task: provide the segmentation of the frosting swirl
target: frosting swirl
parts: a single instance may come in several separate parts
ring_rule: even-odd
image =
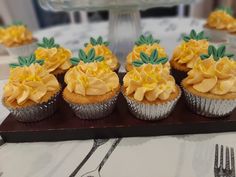
[[[224,11],[222,10],[217,10],[213,12],[212,12],[208,18],[207,21],[207,25],[212,28],[221,29],[227,29],[229,24],[231,24],[233,22],[234,18],[230,15]]]
[[[232,33],[236,33],[236,19],[235,19],[231,22],[233,23],[228,24],[227,29],[228,27],[228,31]]]
[[[52,72],[56,70],[56,69],[67,70],[71,67],[71,64],[70,59],[72,55],[71,51],[68,49],[62,47],[56,48],[57,47],[51,48],[44,48],[40,47],[36,49],[35,53],[36,59],[42,59],[45,61],[44,65],[49,72]]]
[[[33,41],[33,38],[32,33],[26,26],[22,25],[14,25],[7,27],[2,30],[3,36],[1,38],[1,43],[6,46],[9,47],[16,46],[20,45],[27,44]]]
[[[217,95],[222,95],[233,92],[236,92],[236,61],[232,60],[231,61],[228,57],[224,57],[217,61],[215,61],[211,56],[210,58],[203,60],[199,59],[196,63],[192,70],[188,72],[188,76],[184,81],[186,84],[191,86],[196,90],[199,92],[204,93],[211,93]]]
[[[140,67],[134,67],[134,69],[128,72],[125,76],[123,80],[124,82],[125,94],[128,95],[133,95],[134,99],[138,101],[141,101],[145,99],[151,102],[152,102],[159,99],[162,100],[167,100],[170,96],[172,93],[176,92],[176,87],[174,78],[171,76],[169,70],[168,70],[161,64],[154,65],[150,64],[145,64]]]
[[[72,68],[68,71],[67,72],[65,76],[65,81],[67,85],[67,89],[72,93],[74,93],[79,94],[84,96],[89,95],[103,95],[109,92],[114,90],[119,87],[119,79],[116,73],[111,70],[108,65],[104,62],[98,62],[86,63],[80,62],[80,63]]]
[[[132,62],[138,59],[140,59],[140,53],[143,52],[149,56],[150,56],[150,55],[156,48],[158,51],[158,56],[161,57],[167,57],[167,55],[165,49],[157,43],[153,43],[155,44],[149,45],[145,44],[137,46],[138,45],[135,45],[132,51],[132,52],[129,53],[127,57],[126,61],[128,65],[132,65]],[[129,68],[126,69],[130,70]]]
[[[183,42],[178,46],[175,48],[172,59],[178,63],[182,65],[184,65],[188,68],[193,68],[194,65],[196,61],[202,53],[207,53],[209,44],[207,40],[206,39],[202,40],[194,40],[192,39],[187,42]]]
[[[87,54],[88,52],[91,48],[94,48],[95,50],[95,55],[98,56],[102,56],[104,57],[104,61],[113,71],[117,69],[118,67],[118,60],[117,58],[107,46],[103,45],[97,45],[93,46],[93,45],[89,43],[89,45],[88,43],[84,50]]]
[[[28,67],[17,67],[15,68],[10,70],[10,74],[9,79],[7,83],[4,87],[4,98],[9,102],[15,102],[15,100],[18,105],[23,105],[26,101],[30,100],[36,103],[40,103],[42,99],[47,93],[47,92],[60,90],[59,89],[59,84],[55,76],[51,74],[49,74],[47,70],[45,68],[38,64],[33,64]]]

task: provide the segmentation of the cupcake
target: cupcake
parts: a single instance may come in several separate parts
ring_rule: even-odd
[[[172,73],[175,78],[177,83],[179,84],[183,78],[187,77],[187,72],[193,67],[196,61],[200,56],[200,54],[205,53],[207,52],[209,44],[207,39],[204,35],[203,31],[198,33],[194,30],[191,30],[190,35],[188,36],[183,36],[183,42],[175,48],[172,58],[170,62],[171,66],[172,70],[171,68]]]
[[[218,8],[210,14],[205,25],[204,24],[204,29],[206,36],[209,36],[210,41],[226,41],[227,38],[226,38],[228,27],[229,29],[229,25],[233,23],[234,19],[232,16],[233,12],[231,8],[229,7],[220,7]]]
[[[1,27],[0,25],[0,55],[3,54],[7,53],[6,52],[6,51],[3,45],[2,44],[3,37],[4,33],[4,27]]]
[[[84,50],[87,55],[89,51],[92,48],[94,48],[96,57],[97,56],[102,56],[104,57],[104,61],[111,69],[111,70],[116,72],[117,74],[120,66],[117,58],[112,52],[109,48],[109,42],[107,41],[103,41],[103,39],[100,35],[97,39],[97,41],[95,38],[91,37],[89,43],[85,43],[84,47],[85,46]]]
[[[218,49],[211,45],[210,45],[208,49],[208,54],[202,54],[195,64],[193,68],[188,72],[188,76],[182,81],[182,85],[187,104],[195,113],[208,117],[220,117],[229,115],[233,111],[236,106],[236,61],[232,60],[233,54],[225,54],[225,46],[221,45]]]
[[[50,116],[54,113],[57,107],[57,103],[58,95],[60,91],[60,86],[55,76],[51,74],[42,66],[44,60],[36,60],[33,54],[32,56],[26,57],[18,57],[18,62],[20,63],[10,64],[10,75],[8,81],[4,87],[3,99],[2,100],[4,106],[9,110],[16,120],[23,122],[32,122],[41,120]]]
[[[156,39],[155,40],[151,34],[147,36],[141,35],[135,43],[135,45],[132,50],[128,55],[126,59],[126,71],[129,71],[133,69],[133,64],[132,64],[134,60],[140,59],[140,53],[142,52],[149,56],[154,50],[158,50],[159,56],[160,57],[167,57],[167,54],[164,48],[159,44],[160,42],[160,40]],[[169,67],[169,63],[167,64],[168,66],[166,67]]]
[[[68,49],[56,44],[54,38],[48,38],[44,37],[42,41],[42,43],[38,43],[38,47],[35,51],[34,53],[36,57],[37,60],[41,60],[41,59],[45,61],[45,63],[44,65],[49,72],[57,77],[57,78],[62,85],[64,85],[64,76],[67,70],[72,66],[70,60],[72,56],[72,52]]]
[[[119,79],[116,73],[106,64],[104,56],[95,56],[95,49],[91,48],[86,55],[84,50],[79,49],[79,58],[72,58],[71,61],[74,66],[65,74],[65,82],[67,85],[63,92],[63,97],[65,101],[69,103],[76,116],[82,119],[92,120],[101,118],[111,114],[115,106],[116,102],[120,89]]]
[[[27,27],[27,26],[20,22],[16,22],[6,27],[2,30],[2,36],[0,41],[1,43],[6,49],[10,55],[17,56],[28,56],[33,53],[33,52],[36,48],[36,45],[37,39],[33,37],[32,33]]]
[[[181,90],[175,83],[174,77],[170,75],[170,70],[164,66],[169,60],[165,57],[158,57],[158,50],[154,49],[150,56],[149,56],[143,52],[141,52],[139,60],[133,61],[133,68],[131,71],[127,72],[123,79],[124,84],[122,88],[122,92],[127,101],[129,109],[134,116],[139,119],[146,120],[159,120],[167,117],[172,111],[181,95]]]

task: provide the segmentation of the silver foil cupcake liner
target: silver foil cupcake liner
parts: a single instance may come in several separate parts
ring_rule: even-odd
[[[66,100],[64,101],[68,102],[73,111],[74,111],[75,115],[81,119],[92,120],[94,120],[105,117],[112,113],[113,110],[116,104],[116,103],[118,96],[119,93],[118,93],[113,97],[103,102],[90,104],[78,104],[72,103]]]
[[[183,88],[184,93],[186,102],[187,102],[187,105],[191,110],[200,115],[208,117],[216,117],[214,118],[220,117],[218,118],[223,117],[229,115],[235,109],[236,105],[236,99],[213,99],[207,98],[192,94],[192,93]]]
[[[21,108],[12,108],[8,106],[5,105],[3,100],[3,105],[7,108],[14,117],[17,120],[21,122],[34,122],[42,120],[50,116],[56,111],[58,104],[58,100],[60,92],[59,92],[47,102],[44,103],[31,106],[29,106]]]
[[[123,94],[127,101],[130,112],[137,118],[143,120],[154,121],[163,119],[169,116],[169,115],[173,110],[177,102],[181,95],[181,89],[179,89],[179,94],[175,99],[168,101],[164,103],[156,104],[147,104],[135,101],[135,100],[130,98],[124,94]]]
[[[7,47],[6,50],[8,51],[9,55],[16,56],[28,56],[32,54],[36,50],[37,46],[37,41],[36,41],[34,42],[33,42],[29,44],[24,45],[16,47]]]

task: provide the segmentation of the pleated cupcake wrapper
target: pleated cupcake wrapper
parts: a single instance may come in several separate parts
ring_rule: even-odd
[[[219,40],[225,40],[227,39],[226,35],[227,37],[227,31],[222,30],[212,29],[204,27],[205,36],[209,37],[210,39],[210,41]]]
[[[187,104],[191,110],[200,115],[208,117],[214,117],[218,118],[229,115],[233,111],[236,106],[236,99],[213,99],[207,98],[192,94],[192,93],[187,90],[183,88],[186,102],[187,102]]]
[[[166,103],[154,104],[142,103],[130,98],[123,93],[123,94],[127,101],[130,112],[137,118],[143,120],[154,121],[163,119],[167,117],[173,110],[177,102],[181,95],[181,91],[179,88],[179,94],[175,99],[165,102]]]
[[[113,97],[103,102],[90,104],[78,104],[72,103],[66,100],[69,104],[73,111],[74,111],[75,115],[81,119],[92,120],[94,120],[105,117],[112,113],[113,110],[116,104],[117,99],[118,97],[118,93]]]
[[[34,122],[42,120],[50,116],[56,111],[58,104],[59,92],[53,96],[49,101],[44,103],[31,106],[29,106],[21,108],[12,108],[5,105],[3,100],[3,103],[6,108],[7,108],[14,117],[17,120],[21,122]]]
[[[6,50],[8,51],[9,55],[16,56],[28,56],[32,54],[36,50],[37,46],[37,42],[36,41],[29,44],[26,44],[21,46],[15,47],[7,47]]]

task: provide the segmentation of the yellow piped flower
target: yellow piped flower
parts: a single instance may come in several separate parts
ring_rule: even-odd
[[[194,40],[192,39],[187,42],[183,42],[178,46],[175,48],[172,59],[178,63],[182,65],[184,65],[188,68],[193,68],[194,65],[196,61],[202,53],[207,53],[209,44],[207,40],[206,39],[200,40]]]
[[[54,75],[48,73],[48,72],[45,68],[38,64],[33,64],[28,67],[27,66],[21,67],[11,68],[10,73],[9,79],[7,83],[4,87],[4,97],[8,102],[12,102],[16,101],[17,104],[20,105],[24,104],[27,100],[30,100],[36,103],[40,103],[41,100],[43,96],[45,96],[48,91],[55,91],[59,89],[59,84],[57,80]]]
[[[132,52],[129,53],[126,59],[126,62],[128,66],[129,66],[131,67],[127,67],[125,68],[129,71],[133,69],[132,62],[140,58],[140,53],[143,52],[149,56],[150,56],[152,52],[156,49],[158,51],[158,55],[160,58],[165,57],[167,57],[167,54],[165,50],[160,44],[156,43],[155,43],[151,45],[144,44],[140,45],[139,46],[135,45],[132,51]]]
[[[87,55],[88,53],[88,51],[92,48],[94,48],[95,52],[95,55],[98,56],[103,56],[104,58],[105,63],[114,71],[114,70],[118,69],[118,65],[119,65],[117,57],[116,57],[108,47],[102,44],[103,45],[96,44],[98,45],[93,46],[93,45],[89,43],[89,45],[88,43],[84,50],[86,53]]]
[[[108,65],[103,61],[102,62],[98,62],[86,63],[81,62],[77,65],[67,71],[66,75],[65,76],[65,81],[67,85],[67,87],[66,87],[70,92],[82,95],[84,96],[89,95],[102,95],[114,90],[115,89],[119,86],[119,79],[116,73],[112,71]]]
[[[33,39],[32,33],[26,26],[22,25],[13,25],[8,27],[7,27],[0,30],[0,32],[2,36],[0,38],[0,43],[8,47],[18,46],[30,43],[34,40]]]
[[[66,70],[70,68],[71,66],[70,58],[72,57],[72,52],[68,49],[62,47],[56,48],[57,47],[51,48],[44,48],[40,47],[36,49],[35,54],[36,59],[42,59],[46,62],[44,64],[46,68],[49,72],[52,72],[56,70],[57,69]]]
[[[212,12],[208,18],[207,21],[207,26],[212,28],[221,29],[228,29],[228,27],[232,22],[233,24],[234,19],[233,17],[224,11],[222,10],[217,10],[213,12]]]
[[[134,99],[138,101],[143,101],[141,100],[146,99],[149,101],[154,101],[158,99],[163,100],[167,100],[170,96],[172,92],[173,94],[176,90],[175,81],[173,77],[170,74],[168,70],[166,70],[165,66],[161,64],[155,65],[149,64],[145,64],[139,67],[134,67],[134,69],[128,72],[125,76],[123,80],[124,82],[125,94],[128,95],[134,95]]]
[[[190,85],[196,90],[202,93],[210,93],[218,95],[222,95],[227,93],[236,92],[236,61],[232,60],[231,61],[228,57],[224,57],[217,61],[215,61],[211,56],[210,58],[203,60],[199,59],[196,63],[192,70],[188,72],[188,77],[185,79],[187,84]]]

